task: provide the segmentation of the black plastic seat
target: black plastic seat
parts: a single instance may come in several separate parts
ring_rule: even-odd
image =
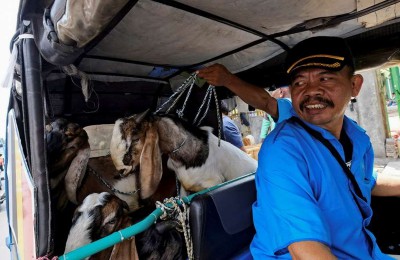
[[[249,245],[255,233],[252,216],[252,205],[256,198],[256,192],[254,179],[254,175],[250,175],[234,182],[228,184],[206,194],[195,197],[190,205],[190,222],[192,235],[194,256],[195,259],[232,259],[249,249]]]

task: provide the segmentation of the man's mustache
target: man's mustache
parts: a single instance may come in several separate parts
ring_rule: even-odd
[[[324,104],[328,107],[334,107],[334,103],[330,100],[319,96],[308,96],[300,103],[300,107],[301,111],[303,111],[305,107],[306,104],[308,103],[318,101],[316,102]]]

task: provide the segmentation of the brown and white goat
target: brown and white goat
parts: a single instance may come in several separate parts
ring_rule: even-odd
[[[131,173],[139,174],[141,198],[145,198],[153,194],[158,185],[162,175],[161,154],[169,155],[168,167],[173,170],[185,190],[191,192],[196,192],[255,171],[258,162],[233,145],[222,140],[218,146],[218,138],[212,134],[210,127],[202,127],[198,128],[190,125],[181,120],[168,116],[153,116],[147,112],[116,120],[110,145],[110,153],[115,166],[124,176]]]
[[[115,196],[105,192],[102,193],[94,193],[87,196],[79,207],[75,211],[66,245],[65,252],[66,253],[111,234],[112,233],[130,226],[134,223],[125,211],[127,208],[127,204]],[[167,220],[156,223],[135,237],[124,241],[102,251],[90,257],[90,259],[127,259],[131,260],[138,259],[163,259],[167,260],[180,259],[186,259],[186,252],[183,245],[183,237],[176,229],[178,225],[175,221]],[[133,216],[137,221],[142,219],[151,212],[141,212],[147,215],[140,215],[140,212],[135,212]]]
[[[76,210],[72,221],[72,225],[68,237],[65,250],[66,253],[104,237],[114,232],[122,229],[131,226],[132,222],[128,215],[124,211],[129,209],[126,203],[115,196],[105,192],[101,193],[94,193],[87,196],[82,203]],[[131,238],[104,250],[90,257],[90,259],[139,259],[136,248],[135,239]]]
[[[86,133],[78,124],[70,122],[60,117],[46,126],[46,138],[47,164],[50,180],[50,184],[52,192],[52,197],[56,200],[57,208],[61,209],[65,208],[67,201],[64,185],[64,179],[71,166],[76,170],[83,173],[86,169],[86,165],[89,159],[90,149],[88,141],[88,137]]]
[[[51,183],[52,196],[57,198],[58,209],[64,209],[67,199],[77,205],[81,203],[88,194],[104,191],[114,193],[127,203],[132,210],[138,208],[138,197],[135,192],[136,180],[135,176],[127,176],[127,178],[115,178],[117,172],[109,155],[95,158],[90,158],[90,147],[87,132],[77,124],[62,118],[59,118],[46,126],[46,136],[48,167]],[[120,191],[123,193],[113,192],[115,191]],[[133,194],[128,195],[129,191]]]
[[[162,183],[157,191],[146,201],[142,201],[137,194],[138,186],[138,176],[131,175],[125,176],[119,176],[117,171],[111,159],[110,155],[98,156],[100,153],[96,149],[97,157],[90,158],[91,148],[94,149],[92,139],[98,139],[95,133],[89,130],[87,132],[76,123],[72,123],[64,119],[58,119],[46,126],[47,148],[49,161],[48,167],[52,182],[52,195],[58,197],[62,200],[61,204],[65,205],[67,199],[78,206],[88,194],[95,193],[108,192],[117,196],[126,202],[132,211],[137,209],[141,206],[154,205],[156,201],[162,201],[164,198],[176,195],[175,177],[172,172],[164,172]],[[112,125],[108,134],[101,133],[107,138],[111,139],[112,129]],[[94,128],[104,129],[102,125]],[[109,153],[106,150],[104,154]],[[166,163],[166,159],[162,162]]]

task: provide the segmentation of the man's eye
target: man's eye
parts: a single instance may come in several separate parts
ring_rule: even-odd
[[[296,86],[303,86],[304,85],[304,81],[298,81],[296,82],[295,82],[291,85]]]

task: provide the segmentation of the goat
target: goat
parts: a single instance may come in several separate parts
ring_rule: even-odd
[[[196,192],[204,189],[255,171],[257,167],[257,161],[253,159],[233,145],[222,140],[218,147],[218,138],[212,134],[210,127],[194,127],[181,120],[168,116],[151,115],[146,111],[140,114],[136,114],[126,118],[118,119],[115,124],[110,145],[110,154],[116,168],[123,176],[130,173],[139,174],[140,197],[145,198],[153,194],[162,176],[161,154],[168,154],[168,167],[174,171],[183,188],[189,192]]]
[[[87,162],[89,158],[90,150],[87,133],[77,124],[70,122],[63,118],[59,118],[46,126],[46,138],[47,166],[50,178],[50,185],[52,192],[52,197],[56,200],[57,208],[61,209],[65,208],[67,201],[64,188],[64,179],[71,165],[77,165],[82,167],[74,167],[80,172],[85,171]]]
[[[176,192],[175,175],[170,171],[165,171],[159,187],[153,195],[145,200],[141,200],[136,192],[137,188],[137,176],[131,175],[124,177],[117,175],[117,171],[109,155],[90,158],[91,148],[96,149],[91,147],[96,136],[90,130],[87,132],[76,123],[72,123],[64,119],[58,119],[46,126],[48,162],[48,167],[50,175],[53,181],[52,192],[52,198],[58,202],[62,198],[63,207],[57,207],[54,212],[54,218],[56,230],[55,235],[55,253],[61,253],[64,251],[68,233],[70,229],[69,223],[76,208],[76,205],[80,205],[89,194],[96,193],[107,192],[117,196],[127,204],[130,211],[136,211],[140,208],[146,207],[150,210],[154,210],[156,201],[161,201],[165,198],[175,196]],[[142,247],[146,249],[154,248],[154,243],[150,243],[145,236],[141,235],[139,242],[145,245],[153,245]],[[154,230],[150,233],[146,232],[145,234],[154,237],[160,234]],[[110,133],[105,138],[111,139],[111,132],[113,128],[110,128]],[[162,248],[156,252],[165,251],[170,252],[175,250],[163,250]],[[148,253],[144,252],[143,254],[151,254],[152,250]],[[96,155],[102,154],[97,150]],[[99,127],[95,127],[103,130],[103,126]],[[167,160],[162,160],[165,165]],[[89,138],[93,141],[89,144]],[[105,150],[104,154],[109,153]],[[104,148],[107,150],[107,144]],[[73,203],[66,203],[69,201]]]
[[[62,210],[65,206],[68,200],[77,205],[81,203],[86,196],[92,193],[108,192],[112,193],[128,203],[130,210],[136,210],[141,206],[154,205],[155,201],[162,201],[164,198],[174,196],[176,192],[175,185],[175,178],[173,174],[166,172],[162,180],[163,184],[153,195],[145,201],[139,199],[137,192],[137,176],[131,175],[122,177],[118,175],[114,165],[109,155],[90,158],[91,146],[89,142],[92,137],[92,132],[87,132],[77,124],[67,121],[66,119],[60,118],[46,126],[46,133],[48,160],[48,167],[52,183],[51,187],[53,197],[57,198],[59,206],[57,208]],[[113,128],[110,128],[109,137],[111,140],[111,132]]]
[[[184,239],[183,234],[176,230],[182,227],[175,220],[167,220],[158,222],[153,226],[147,229],[142,233],[138,234],[136,237],[136,243],[140,259],[152,259],[175,260],[182,260],[187,259],[187,255],[186,248],[182,245],[184,245]]]
[[[121,229],[131,226],[135,222],[123,211],[127,209],[127,204],[115,196],[106,192],[101,193],[94,193],[87,196],[79,207],[75,211],[66,245],[65,252],[66,253],[106,236]],[[168,260],[177,259],[185,259],[185,254],[182,235],[176,229],[178,224],[174,221],[160,221],[135,237],[131,238],[104,250],[90,257],[90,259],[164,259]],[[142,219],[140,212],[135,212],[134,217],[137,220]],[[147,215],[149,211],[141,212]]]
[[[72,221],[72,225],[68,237],[65,249],[65,254],[75,249],[109,235],[114,232],[132,225],[132,221],[127,214],[125,214],[124,210],[128,210],[128,205],[117,197],[106,192],[101,193],[93,193],[87,196],[82,203],[76,210]],[[135,239],[132,238],[117,244],[113,247],[108,248],[90,257],[90,259],[139,259],[136,249]]]

